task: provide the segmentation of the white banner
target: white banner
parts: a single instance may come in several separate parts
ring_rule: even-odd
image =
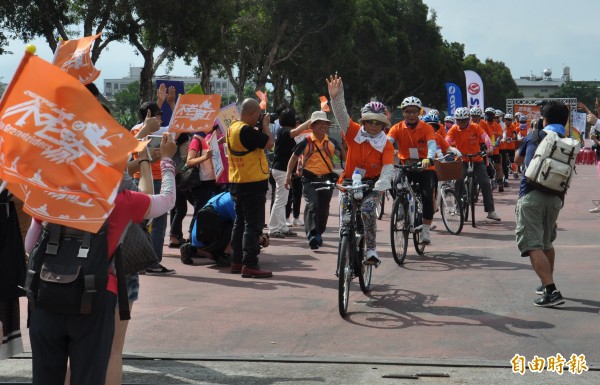
[[[224,170],[224,164],[223,164],[218,143],[216,132],[212,134],[210,139],[208,143],[212,151],[212,160],[216,179],[218,179]]]
[[[465,70],[466,83],[467,95],[467,106],[469,109],[473,107],[477,107],[484,111],[484,95],[483,84],[480,76],[476,72],[469,70]]]

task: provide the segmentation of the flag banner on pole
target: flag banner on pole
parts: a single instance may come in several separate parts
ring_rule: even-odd
[[[465,70],[466,83],[467,91],[467,106],[469,109],[473,107],[477,107],[484,111],[484,92],[483,83],[481,78],[476,72],[469,70]]]
[[[128,155],[138,144],[137,140],[108,113],[84,85],[57,67],[27,52],[0,102],[0,177],[7,182],[7,188],[24,203],[25,211],[37,218],[47,221],[94,232],[100,229],[114,205],[114,200],[124,172]]]
[[[449,82],[445,84],[446,86],[447,96],[448,114],[453,116],[456,108],[462,107],[462,95],[460,87],[453,83]]]
[[[259,105],[260,105],[260,109],[266,111],[267,107],[267,92],[257,91],[256,90],[256,94],[261,101]]]
[[[198,131],[211,132],[214,121],[218,114],[220,109],[221,99],[221,95],[184,94],[179,96],[172,117],[169,127],[169,132],[200,132]]]
[[[328,105],[328,100],[325,96],[321,96],[319,97],[320,101],[321,111],[328,112],[330,112],[330,109]]]
[[[53,64],[57,66],[80,81],[82,84],[86,85],[91,83],[99,77],[100,71],[95,68],[90,55],[91,46],[96,39],[101,36],[101,33],[76,40],[71,40],[61,41],[54,54]]]

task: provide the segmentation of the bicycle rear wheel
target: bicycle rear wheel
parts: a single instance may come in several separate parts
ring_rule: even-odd
[[[405,206],[402,198],[398,196],[393,203],[390,221],[390,239],[393,258],[400,267],[405,259],[407,251],[409,227],[408,222],[408,216],[406,215]]]
[[[422,204],[419,199],[415,199],[415,213],[414,224],[415,230],[413,234],[413,239],[415,250],[421,256],[424,252],[426,245],[421,243],[422,226],[419,230],[415,229],[423,225]]]
[[[355,263],[354,271],[359,272],[359,284],[362,292],[366,294],[370,291],[370,287],[373,267],[371,264],[367,265],[364,264],[365,246],[366,241],[364,236],[361,236],[360,242],[359,242],[357,250],[357,254],[354,259]]]
[[[376,210],[377,218],[380,219],[383,217],[386,199],[386,192],[384,192],[381,197],[381,198],[376,207]]]
[[[454,235],[458,235],[462,230],[464,222],[463,211],[462,213],[460,202],[454,190],[450,189],[443,189],[441,193],[440,211],[444,225],[449,232]]]
[[[469,178],[467,178],[464,182],[461,200],[461,206],[463,213],[463,218],[465,222],[469,220],[469,211],[470,203],[469,196],[468,192],[470,191],[470,185]]]
[[[342,317],[346,317],[349,299],[349,289],[352,278],[351,251],[349,236],[344,235],[339,243],[338,260],[339,265],[338,268],[338,301],[339,313]]]

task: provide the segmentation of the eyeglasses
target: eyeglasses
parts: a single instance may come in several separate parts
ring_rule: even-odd
[[[379,125],[383,126],[384,124],[385,123],[375,120],[367,120],[363,121],[364,124],[375,125]]]

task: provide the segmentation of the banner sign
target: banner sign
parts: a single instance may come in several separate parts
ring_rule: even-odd
[[[476,72],[469,70],[465,70],[466,83],[467,91],[467,106],[470,110],[473,107],[479,107],[483,112],[484,108],[484,96],[483,83],[480,76]]]
[[[456,108],[462,107],[462,95],[460,87],[453,83],[446,83],[447,99],[448,110],[448,114],[453,116]]]

